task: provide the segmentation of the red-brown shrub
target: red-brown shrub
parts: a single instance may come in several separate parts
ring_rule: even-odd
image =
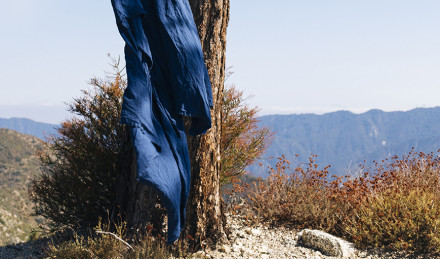
[[[394,249],[405,249],[422,252],[440,252],[440,159],[433,154],[417,153],[412,150],[409,154],[400,158],[396,156],[388,160],[377,163],[357,177],[348,176],[344,177],[329,176],[328,167],[319,170],[313,155],[306,166],[298,166],[291,169],[291,163],[283,156],[279,158],[275,168],[270,168],[270,176],[265,180],[260,180],[242,191],[246,196],[249,206],[260,220],[274,224],[281,224],[299,228],[310,228],[321,229],[333,234],[349,239],[361,247],[382,247]]]

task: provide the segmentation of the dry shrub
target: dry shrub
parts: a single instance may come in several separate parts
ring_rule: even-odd
[[[373,246],[386,248],[428,252],[440,252],[440,176],[439,159],[432,154],[416,153],[412,152],[401,159],[394,157],[392,162],[384,166],[379,166],[370,184],[371,192],[367,199],[357,209],[344,226],[347,233],[358,246],[363,247]]]
[[[250,205],[259,217],[264,221],[276,224],[285,224],[302,228],[304,227],[322,229],[332,232],[332,230],[339,220],[335,213],[338,208],[330,197],[329,184],[327,180],[328,173],[328,167],[319,170],[313,155],[304,169],[301,165],[292,170],[291,163],[283,156],[279,158],[275,168],[270,168],[270,176],[265,180],[261,179],[246,190]]]
[[[412,152],[402,157],[393,157],[390,161],[384,160],[357,177],[328,177],[328,167],[319,170],[313,155],[306,166],[299,166],[291,169],[291,164],[284,156],[279,159],[276,167],[270,169],[270,176],[265,180],[261,180],[239,191],[245,194],[248,201],[247,206],[263,221],[273,224],[281,224],[301,228],[311,228],[320,229],[348,239],[354,242],[360,247],[378,247],[394,249],[401,249],[419,252],[440,252],[440,170],[439,165],[440,159],[431,154],[418,153]]]
[[[353,241],[360,247],[367,247],[371,246],[394,249],[399,249],[429,252],[438,252],[440,248],[440,209],[438,201],[436,201],[433,193],[428,192],[421,190],[411,190],[407,193],[393,190],[379,193],[372,197],[357,210],[356,214],[347,221],[346,229]]]
[[[221,161],[220,182],[221,186],[230,184],[244,175],[246,167],[254,163],[264,152],[267,148],[273,135],[267,127],[258,127],[258,108],[249,106],[246,102],[247,98],[243,97],[243,92],[236,89],[235,86],[232,85],[224,89],[223,95],[222,116],[221,152],[222,154]]]
[[[120,168],[120,154],[126,130],[124,126],[119,123],[122,104],[123,93],[127,83],[124,74],[124,69],[119,68],[119,60],[113,59],[113,73],[108,73],[105,79],[94,78],[90,82],[92,89],[88,91],[84,90],[82,96],[69,105],[69,110],[76,116],[64,121],[58,131],[58,135],[52,136],[40,156],[43,172],[33,180],[29,190],[30,196],[35,205],[35,214],[42,216],[48,220],[48,227],[53,231],[70,227],[75,229],[82,228],[89,228],[97,225],[99,218],[105,218],[114,205],[116,183]],[[267,147],[271,134],[268,128],[259,128],[257,116],[258,109],[249,107],[246,103],[242,93],[232,86],[224,91],[224,104],[222,108],[223,119],[221,149],[222,155],[220,179],[222,185],[242,176],[246,167],[258,159]]]
[[[119,61],[114,59],[114,73],[108,75],[106,79],[91,79],[90,84],[93,88],[89,91],[83,91],[83,96],[74,100],[68,109],[77,116],[64,121],[58,131],[58,135],[51,136],[46,148],[40,155],[42,165],[42,174],[34,178],[29,188],[30,198],[35,203],[34,214],[42,216],[48,220],[48,225],[51,230],[56,230],[68,227],[77,228],[84,228],[96,226],[100,218],[105,218],[114,201],[116,181],[119,170],[119,165],[118,161],[122,143],[121,138],[126,130],[119,122],[122,103],[122,96],[127,82],[123,77],[123,72],[119,67]]]

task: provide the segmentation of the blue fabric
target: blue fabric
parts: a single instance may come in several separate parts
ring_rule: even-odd
[[[188,0],[112,0],[117,25],[120,33],[125,42],[125,53],[128,84],[124,93],[121,122],[129,126],[137,157],[138,180],[157,189],[168,214],[168,242],[174,242],[179,236],[184,224],[186,202],[188,197],[190,185],[190,167],[187,143],[182,116],[188,116],[192,119],[190,134],[203,134],[211,127],[210,109],[213,103],[211,85],[203,57],[200,41]]]

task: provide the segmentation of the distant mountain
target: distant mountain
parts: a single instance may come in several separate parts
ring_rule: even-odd
[[[368,164],[374,160],[379,161],[394,155],[401,155],[409,152],[413,146],[417,151],[430,152],[436,152],[440,147],[440,107],[435,108],[419,108],[405,112],[384,112],[380,110],[371,110],[362,114],[356,114],[346,111],[335,112],[322,115],[307,114],[291,115],[270,115],[261,117],[260,125],[268,126],[275,134],[274,140],[261,161],[264,167],[253,166],[248,169],[257,175],[265,175],[266,171],[264,168],[275,165],[275,159],[283,154],[290,160],[295,160],[295,154],[301,155],[296,162],[306,162],[311,153],[318,155],[317,162],[319,166],[332,165],[330,173],[338,175],[345,175],[348,169],[356,169],[359,164],[366,160]]]
[[[344,175],[350,170],[356,170],[359,164],[365,160],[368,166],[373,160],[380,161],[395,155],[401,155],[409,152],[413,146],[417,151],[422,151],[426,153],[435,152],[440,149],[440,107],[433,108],[419,108],[405,112],[386,112],[379,110],[372,110],[358,115],[347,111],[340,111],[322,115],[308,114],[278,115],[269,115],[260,117],[260,125],[269,127],[275,134],[272,144],[265,153],[263,159],[259,161],[263,166],[252,166],[247,169],[257,176],[267,175],[267,166],[275,166],[276,158],[284,154],[291,162],[298,163],[306,162],[311,153],[317,155],[316,161],[321,167],[331,165],[331,174]],[[56,133],[56,125],[37,122],[27,119],[14,118],[10,119],[0,119],[0,128],[8,128],[43,139],[45,135]],[[301,155],[295,159],[295,154]]]
[[[37,122],[29,119],[23,118],[14,118],[6,119],[0,118],[0,128],[5,128],[14,130],[21,133],[35,136],[41,139],[45,139],[45,136],[51,135],[56,133],[56,129],[59,125]]]
[[[39,223],[43,223],[42,218],[31,216],[33,205],[28,196],[28,186],[33,178],[40,173],[41,164],[36,153],[43,148],[44,142],[40,139],[30,135],[25,135],[9,129],[0,129],[0,245],[25,241],[30,237],[32,228],[36,229]]]

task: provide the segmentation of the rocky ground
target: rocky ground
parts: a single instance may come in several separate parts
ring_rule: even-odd
[[[228,222],[231,232],[229,244],[221,244],[214,250],[201,251],[193,255],[192,258],[274,258],[278,259],[287,258],[365,258],[373,259],[380,258],[433,258],[432,256],[426,255],[414,255],[402,253],[377,251],[362,251],[355,249],[344,241],[344,246],[347,245],[349,250],[344,252],[345,254],[337,256],[329,256],[328,252],[335,248],[338,244],[332,241],[322,246],[317,245],[311,248],[305,246],[304,233],[293,230],[284,228],[272,228],[262,225],[258,225],[250,227],[238,216],[228,216]],[[0,259],[19,258],[44,258],[44,252],[49,243],[48,239],[25,243],[0,247]]]
[[[48,240],[40,240],[36,241],[9,245],[5,245],[7,246],[0,247],[0,258],[3,259],[13,259],[11,258],[17,259],[40,258],[44,258],[44,252],[48,244]]]
[[[415,255],[403,253],[378,251],[361,251],[351,247],[346,251],[344,255],[332,256],[326,255],[326,251],[331,251],[334,247],[324,249],[320,249],[319,245],[313,248],[307,247],[302,239],[303,233],[298,231],[284,228],[270,228],[263,225],[259,225],[250,227],[238,216],[228,216],[228,223],[231,231],[230,244],[219,245],[216,250],[201,251],[194,255],[195,258],[275,258],[279,259],[286,258],[365,258],[373,259],[378,258],[434,258],[429,255]],[[349,243],[339,239],[346,244]]]

